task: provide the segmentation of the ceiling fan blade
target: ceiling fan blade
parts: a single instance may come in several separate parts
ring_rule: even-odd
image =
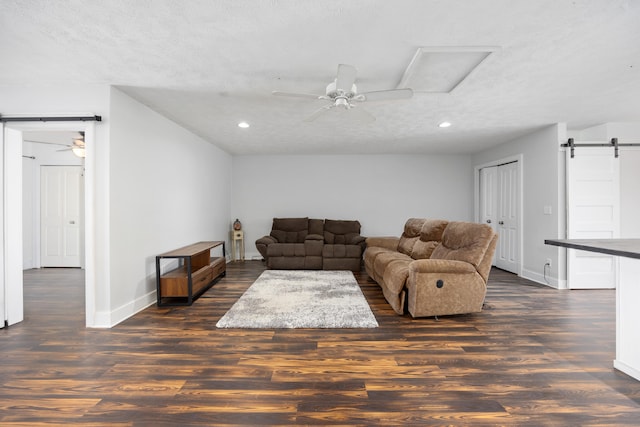
[[[335,106],[331,104],[326,106],[325,106],[317,110],[309,116],[302,121],[306,122],[312,122]]]
[[[287,92],[273,91],[272,94],[276,96],[291,97],[301,98],[314,99],[326,99],[326,95],[320,95],[304,93],[293,93]]]
[[[58,143],[52,142],[40,141],[30,140],[26,140],[25,138],[24,142],[37,143],[41,144],[54,145],[64,146],[66,147],[69,145],[67,144]]]
[[[373,102],[378,101],[386,101],[406,99],[412,98],[413,94],[413,89],[405,88],[403,89],[397,89],[377,91],[368,92],[360,94],[358,96],[362,95],[364,97],[364,101],[369,101]]]
[[[350,92],[354,83],[356,78],[357,72],[356,68],[350,65],[344,64],[339,64],[338,67],[336,81],[336,90],[342,90],[347,93]]]

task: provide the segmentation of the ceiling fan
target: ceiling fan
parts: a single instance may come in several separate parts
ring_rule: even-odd
[[[330,101],[330,103],[317,110],[303,121],[309,122],[313,121],[327,112],[331,110],[338,110],[351,111],[350,115],[364,121],[375,121],[375,117],[369,113],[359,108],[357,103],[364,102],[373,102],[409,99],[414,95],[412,89],[406,88],[375,91],[362,93],[358,93],[355,83],[357,72],[356,67],[346,64],[338,64],[336,79],[327,86],[325,95],[320,95],[304,93],[291,93],[287,92],[273,91],[272,94],[278,96],[305,98]]]
[[[79,137],[75,138],[72,138],[72,144],[64,144],[56,142],[41,141],[29,140],[25,140],[25,142],[53,145],[57,145],[67,147],[55,151],[67,151],[71,150],[76,156],[81,157],[85,157],[85,142],[84,140],[85,136],[85,132],[79,130]]]

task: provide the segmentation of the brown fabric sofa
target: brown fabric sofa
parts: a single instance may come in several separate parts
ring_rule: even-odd
[[[481,312],[486,292],[486,285],[498,237],[489,225],[466,222],[451,222],[440,220],[410,218],[406,223],[401,237],[367,237],[367,248],[364,254],[364,263],[367,274],[381,286],[385,297],[397,314],[404,314],[406,309],[414,317],[421,317]]]
[[[346,270],[359,271],[362,263],[362,255],[366,246],[365,237],[360,235],[361,224],[357,221],[321,219],[312,219],[306,218],[274,218],[270,235],[262,237],[256,241],[256,246],[270,269],[307,269]]]

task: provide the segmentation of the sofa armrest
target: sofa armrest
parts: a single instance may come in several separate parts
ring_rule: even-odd
[[[476,271],[475,267],[471,264],[463,261],[436,259],[421,259],[412,261],[409,265],[410,272],[418,273],[441,273],[460,274],[475,273]]]
[[[268,245],[272,243],[277,243],[277,241],[274,237],[270,236],[264,236],[257,240],[256,241],[256,245],[261,244]]]
[[[324,241],[324,237],[322,235],[316,234],[309,234],[305,237],[305,241],[313,240],[317,240]]]
[[[366,243],[368,247],[380,247],[391,250],[397,250],[399,241],[399,237],[366,237]]]
[[[274,243],[277,243],[277,241],[274,237],[270,236],[264,236],[255,241],[256,247],[263,258],[265,260],[269,259],[268,258],[268,246]]]
[[[348,244],[355,245],[359,245],[363,244],[366,240],[367,239],[363,236],[359,235],[355,236],[354,236]]]

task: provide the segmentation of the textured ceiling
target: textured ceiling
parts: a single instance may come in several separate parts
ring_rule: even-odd
[[[232,154],[331,153],[469,153],[504,142],[551,123],[567,122],[570,129],[578,129],[605,122],[640,121],[640,1],[604,0],[359,0],[219,1],[207,0],[1,0],[0,5],[0,85],[79,83],[111,84]],[[354,121],[344,114],[327,114],[311,124],[302,120],[325,103],[315,100],[271,96],[272,90],[323,94],[326,85],[334,79],[339,62],[354,65],[358,70],[357,86],[360,92],[396,88],[418,47],[464,47],[490,46],[499,48],[451,94],[417,92],[411,100],[361,106],[378,119],[373,124]],[[436,125],[446,119],[454,125],[444,130]],[[237,128],[238,121],[250,122],[250,129]]]

